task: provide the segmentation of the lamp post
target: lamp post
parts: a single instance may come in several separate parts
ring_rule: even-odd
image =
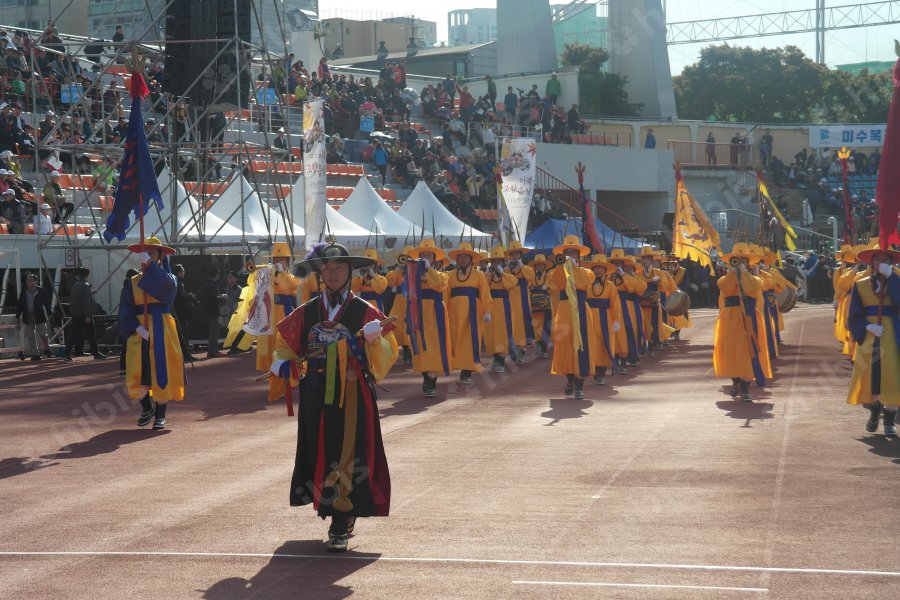
[[[832,226],[833,234],[833,250],[836,252],[840,247],[838,240],[838,223],[836,217],[832,216],[829,216],[826,222]]]

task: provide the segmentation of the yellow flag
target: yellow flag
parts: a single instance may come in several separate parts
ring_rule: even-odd
[[[797,249],[796,242],[797,234],[775,205],[770,196],[766,185],[762,178],[758,176],[758,184],[759,192],[766,202],[768,210],[777,218],[785,233],[785,244],[788,250],[792,251]]]
[[[676,177],[676,208],[673,241],[673,254],[683,259],[689,259],[699,262],[703,267],[711,264],[710,253],[714,248],[721,256],[720,239],[718,233],[709,221],[704,212],[692,197],[682,178]]]

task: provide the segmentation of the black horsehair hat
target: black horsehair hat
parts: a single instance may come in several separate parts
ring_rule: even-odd
[[[318,271],[321,266],[328,262],[332,262],[343,261],[349,263],[351,269],[356,269],[365,268],[371,266],[376,263],[373,259],[363,256],[352,256],[344,246],[335,242],[314,244],[309,252],[298,266],[309,270]]]

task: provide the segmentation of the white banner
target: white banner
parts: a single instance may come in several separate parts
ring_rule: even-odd
[[[845,147],[850,148],[873,147],[882,147],[885,136],[886,125],[810,125],[809,130],[809,148],[836,148]]]
[[[274,291],[272,267],[262,267],[255,270],[248,281],[252,294],[250,298],[251,303],[248,309],[246,321],[243,326],[244,331],[253,336],[261,336],[273,334],[272,311],[272,306]]]
[[[305,243],[307,251],[316,243],[324,240],[326,234],[325,229],[326,218],[325,214],[326,198],[326,140],[324,124],[323,100],[319,99],[304,105],[303,129],[304,128],[303,154],[305,189]]]
[[[536,147],[535,140],[531,138],[504,138],[502,145],[499,168],[502,181],[499,198],[500,232],[503,243],[508,245],[509,239],[514,239],[524,243],[533,195],[536,169]],[[505,200],[506,212],[503,205]],[[509,222],[506,221],[507,214]]]

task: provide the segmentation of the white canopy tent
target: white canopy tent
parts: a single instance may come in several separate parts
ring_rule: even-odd
[[[238,229],[245,231],[248,237],[284,239],[287,226],[290,224],[295,244],[299,245],[303,241],[304,233],[303,227],[295,223],[291,224],[287,218],[282,216],[279,211],[273,210],[264,204],[252,186],[242,175],[237,174],[232,182],[214,202],[208,212]]]
[[[492,236],[471,227],[456,217],[438,200],[427,186],[424,181],[419,181],[413,191],[400,208],[397,214],[413,222],[420,222],[424,219],[427,228],[433,228],[437,243],[446,249],[456,247],[460,240],[473,242],[475,247],[479,247],[479,242],[483,247],[490,248]]]
[[[392,250],[398,245],[402,247],[405,240],[419,239],[423,237],[421,226],[399,215],[376,191],[366,177],[362,177],[354,190],[340,208],[339,214],[347,218],[353,222],[377,234],[379,239],[379,249]]]
[[[369,230],[358,225],[340,213],[326,203],[325,211],[327,227],[327,231],[316,234],[312,232],[308,235],[324,238],[329,232],[336,237],[339,243],[343,244],[352,252],[359,254],[365,248],[367,240],[374,239]],[[293,185],[290,192],[285,199],[285,203],[289,208],[289,212],[293,217],[295,223],[305,226],[305,180],[301,174]]]

